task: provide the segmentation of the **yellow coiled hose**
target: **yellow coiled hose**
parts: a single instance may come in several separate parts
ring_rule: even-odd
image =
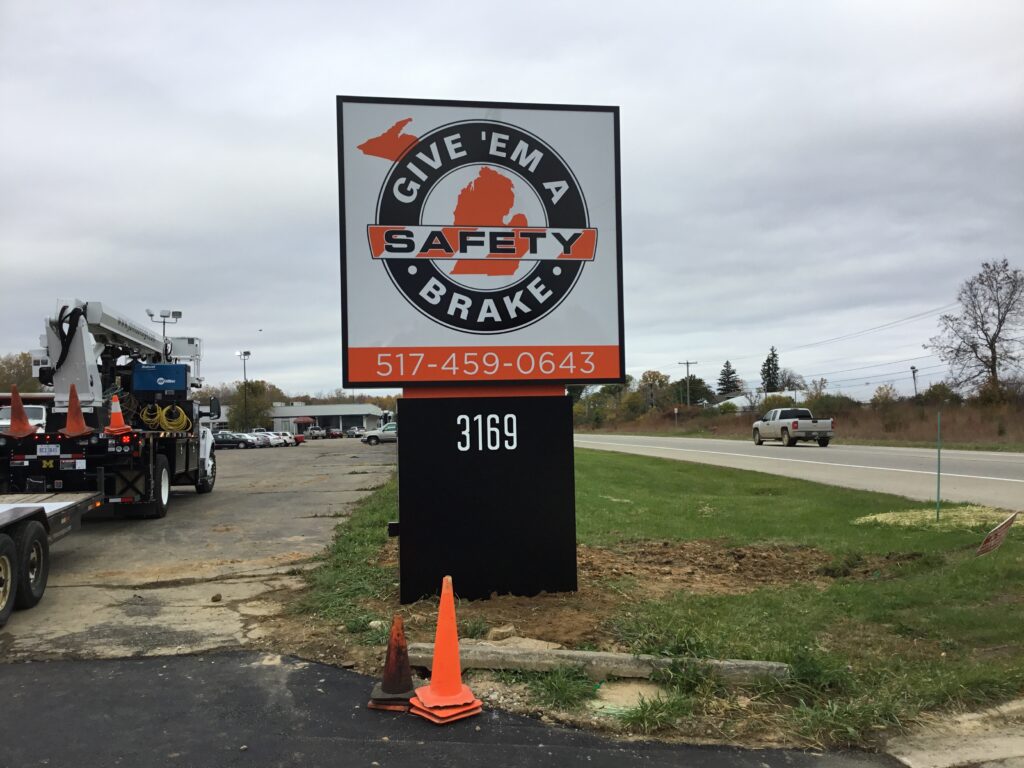
[[[139,419],[150,429],[177,432],[187,431],[191,429],[192,423],[185,411],[174,404],[163,407],[153,404],[147,404],[139,413]]]

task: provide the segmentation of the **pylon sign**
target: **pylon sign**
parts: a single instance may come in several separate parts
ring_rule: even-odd
[[[337,97],[341,231],[344,385],[364,387],[472,382],[602,383],[624,381],[618,108],[565,106]]]

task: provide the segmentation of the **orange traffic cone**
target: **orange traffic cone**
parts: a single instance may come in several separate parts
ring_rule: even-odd
[[[452,580],[449,575],[443,578],[430,684],[416,689],[416,696],[410,700],[411,712],[435,723],[442,724],[479,714],[482,710],[482,703],[462,681]]]
[[[5,436],[16,438],[21,438],[26,437],[34,433],[38,430],[38,425],[30,424],[19,393],[16,385],[11,384],[11,416],[10,425],[7,431],[2,433]]]
[[[367,706],[372,709],[405,712],[410,709],[409,700],[415,695],[402,617],[396,613],[393,619],[388,645],[383,680],[375,686],[371,694],[371,699]]]
[[[117,394],[113,396],[111,401],[110,424],[104,430],[105,433],[111,435],[119,435],[128,433],[133,431],[132,428],[125,423]]]
[[[85,424],[76,387],[74,384],[71,384],[69,394],[66,426],[58,431],[62,434],[68,437],[80,437],[88,435],[94,432],[94,429]]]

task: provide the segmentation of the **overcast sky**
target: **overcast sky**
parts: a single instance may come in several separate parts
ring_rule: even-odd
[[[690,370],[713,383],[727,357],[753,383],[771,344],[780,349],[782,365],[863,398],[885,381],[911,393],[910,365],[918,366],[922,385],[943,378],[943,367],[921,347],[936,331],[936,314],[984,261],[1004,257],[1024,268],[1024,2],[815,2],[515,3],[189,2],[0,1],[0,354],[32,349],[59,296],[100,300],[143,322],[146,308],[183,310],[179,331],[204,337],[203,373],[211,383],[241,379],[237,348],[250,349],[249,377],[270,379],[292,395],[341,387],[339,267],[335,94],[613,105],[621,107],[623,220],[627,369],[635,376],[652,367],[678,379],[683,359],[700,362]]]

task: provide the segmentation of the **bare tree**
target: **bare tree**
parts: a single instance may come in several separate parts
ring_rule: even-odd
[[[927,347],[933,349],[951,367],[951,378],[955,386],[970,389],[990,388],[997,392],[1007,371],[1019,367],[1024,349],[1024,276],[1020,269],[1010,269],[1007,259],[996,262],[982,263],[982,271],[964,283],[958,294],[959,314],[943,314],[939,319],[941,334],[931,338]]]
[[[782,368],[779,373],[780,384],[781,390],[786,391],[803,390],[807,390],[807,385],[803,376],[797,373],[793,369],[787,368]]]

